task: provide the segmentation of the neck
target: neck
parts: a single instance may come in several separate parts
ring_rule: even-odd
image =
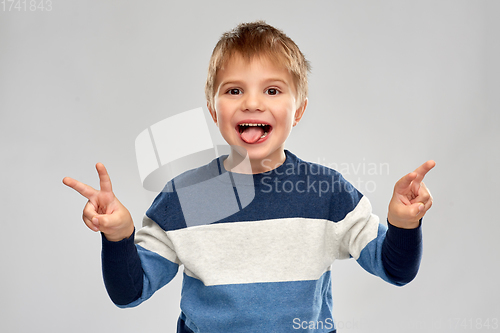
[[[231,147],[231,152],[226,160],[224,160],[224,168],[228,171],[236,173],[247,174],[257,174],[267,172],[277,168],[278,167],[283,164],[286,158],[286,155],[284,151],[277,151],[275,155],[271,158],[259,159],[250,159],[247,152],[240,147]]]

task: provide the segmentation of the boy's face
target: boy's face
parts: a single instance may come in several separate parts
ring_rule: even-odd
[[[249,61],[236,54],[225,64],[224,68],[218,72],[215,84],[214,109],[208,108],[222,135],[229,145],[242,147],[247,151],[252,167],[252,173],[258,173],[274,169],[285,161],[284,144],[292,129],[300,120],[307,104],[307,99],[301,105],[297,105],[295,84],[292,76],[286,68],[277,66],[265,57],[256,57]],[[240,154],[233,148],[228,159],[239,160],[234,154]]]

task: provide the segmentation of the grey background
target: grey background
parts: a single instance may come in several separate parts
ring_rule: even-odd
[[[369,197],[376,213],[384,219],[394,182],[430,158],[438,164],[425,180],[436,202],[424,221],[424,257],[417,280],[400,289],[364,272],[353,260],[339,261],[333,264],[334,315],[341,332],[462,332],[488,331],[485,320],[500,319],[499,291],[497,197],[499,184],[499,116],[500,2],[451,0],[399,1],[226,1],[52,1],[52,11],[0,10],[0,112],[1,178],[0,206],[2,215],[0,325],[1,332],[173,332],[179,311],[181,275],[138,308],[122,310],[112,305],[105,292],[100,271],[100,236],[87,229],[80,218],[85,199],[62,184],[62,177],[69,176],[98,187],[94,163],[103,161],[110,173],[116,195],[131,211],[137,227],[155,195],[142,188],[135,159],[134,140],[141,131],[166,117],[201,106],[206,110],[203,89],[209,56],[221,33],[244,21],[262,19],[284,30],[301,48],[314,67],[310,80],[310,103],[305,115],[287,142],[287,148],[304,159],[337,167]],[[389,166],[375,172],[373,166]]]

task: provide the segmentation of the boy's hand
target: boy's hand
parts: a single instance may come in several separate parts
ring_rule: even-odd
[[[69,177],[63,179],[64,184],[72,188],[88,199],[88,201],[83,211],[83,220],[88,227],[94,231],[101,231],[109,241],[118,241],[130,237],[134,230],[134,226],[132,218],[129,212],[118,200],[112,191],[111,181],[106,169],[103,164],[99,163],[95,165],[100,179],[100,190],[96,190],[89,186]]]
[[[420,219],[424,216],[427,210],[431,208],[432,204],[432,197],[428,189],[422,181],[427,172],[431,170],[435,166],[435,162],[430,160],[420,166],[413,172],[408,174],[402,178],[395,184],[393,196],[389,204],[388,221],[393,225],[400,228],[411,229],[418,227]]]

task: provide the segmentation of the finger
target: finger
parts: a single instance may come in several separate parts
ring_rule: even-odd
[[[432,199],[432,195],[429,189],[425,184],[423,181],[421,184],[423,189],[424,189],[425,192],[423,193],[425,194]]]
[[[426,186],[424,182],[421,182],[419,192],[417,193],[416,194],[415,198],[411,200],[412,203],[417,202],[422,202],[424,203],[431,198],[431,196],[430,192]]]
[[[84,222],[91,230],[95,231],[99,231],[99,224],[98,222],[94,220],[94,217],[99,214],[97,214],[95,207],[89,200],[83,210],[83,215],[82,217]]]
[[[423,183],[422,181],[419,195],[411,201],[412,204],[417,203],[421,203],[426,206],[425,207],[427,211],[430,207],[431,207],[433,199],[431,194],[429,190],[426,186],[424,182]]]
[[[70,187],[80,193],[81,195],[90,200],[97,192],[95,189],[90,186],[80,182],[74,179],[69,177],[64,177],[63,182],[66,186]]]
[[[412,190],[415,194],[419,193],[420,187],[420,185],[426,174],[434,167],[436,163],[432,160],[428,160],[430,161],[425,162],[414,171],[417,175],[412,185]]]
[[[112,192],[112,187],[109,175],[105,167],[102,163],[97,163],[96,166],[97,171],[99,175],[100,183],[100,187],[101,191],[106,192]]]
[[[413,180],[416,178],[417,174],[415,172],[411,172],[413,173],[410,173],[401,178],[395,185],[395,191],[398,193],[407,189],[411,185]]]
[[[425,176],[431,169],[435,167],[436,163],[432,160],[428,160],[430,161],[425,162],[414,171],[415,172],[417,173],[417,177],[416,177],[415,181],[420,182],[422,181]]]
[[[85,206],[83,210],[83,217],[87,219],[92,220],[94,216],[98,215],[96,208],[93,203],[89,200]]]
[[[98,222],[93,222],[93,221],[89,219],[84,216],[83,219],[84,222],[87,226],[90,229],[97,232],[98,231],[100,230]]]
[[[412,205],[417,207],[418,213],[417,211],[417,215],[422,214],[422,216],[431,208],[433,201],[432,195],[424,183],[423,181],[421,184],[421,193],[419,193],[419,196],[412,200],[411,203]]]

